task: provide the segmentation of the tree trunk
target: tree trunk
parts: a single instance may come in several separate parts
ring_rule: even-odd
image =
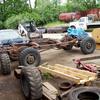
[[[32,10],[31,4],[31,0],[29,0],[29,5]]]
[[[34,4],[35,4],[34,8],[38,7],[37,6],[37,0],[35,0]]]

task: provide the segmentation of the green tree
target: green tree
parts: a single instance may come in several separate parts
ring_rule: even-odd
[[[72,0],[72,3],[79,7],[79,10],[85,10],[89,9],[96,8],[99,6],[99,3],[97,3],[97,0]]]
[[[55,6],[56,7],[60,5],[60,0],[52,0],[52,2]]]
[[[0,13],[2,13],[2,18],[0,18],[1,19],[3,20],[1,21],[5,21],[6,19],[14,14],[18,14],[24,12],[24,11],[28,11],[29,7],[27,3],[27,0],[3,0],[2,4],[1,2],[0,5],[0,10],[1,8]]]
[[[48,5],[50,5],[50,0],[35,0],[35,8],[37,8],[41,10],[41,8],[44,8]]]

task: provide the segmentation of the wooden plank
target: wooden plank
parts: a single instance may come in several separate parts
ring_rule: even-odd
[[[58,90],[52,85],[48,82],[44,82],[42,83],[44,87],[45,86],[48,90],[52,92],[52,93],[57,95],[58,94]]]
[[[49,83],[48,82],[44,82],[43,85],[43,95],[49,100],[56,100],[58,93],[57,89]]]
[[[64,68],[56,66],[55,65],[56,69],[59,69],[59,71],[64,70],[66,72],[69,72],[69,74],[80,78],[81,79],[87,79],[89,82],[89,80],[93,80],[96,79],[96,75],[92,75],[84,74],[80,72],[82,70],[78,70],[78,72],[74,71],[71,69],[66,69],[64,66]],[[74,69],[76,69],[75,67]],[[68,71],[66,71],[66,70],[67,70]],[[86,70],[86,72],[87,72],[87,71]],[[66,74],[67,74],[68,73],[66,73]]]
[[[96,79],[97,77],[96,73],[88,72],[90,71],[80,70],[75,68],[64,66],[59,64],[55,64],[55,66],[57,66],[63,69],[68,70],[72,70],[72,72],[74,72],[79,73],[83,75],[87,75],[89,77],[88,81],[91,81]]]
[[[71,70],[67,70],[64,68],[59,67],[55,66],[51,66],[54,68],[56,68],[54,69],[62,72],[63,72],[63,73],[71,75],[77,77],[81,79],[85,79],[89,80],[90,78],[90,76],[81,74],[82,73],[78,73]],[[50,66],[50,65],[49,64],[49,66]],[[91,75],[91,77],[92,77],[92,76]]]
[[[72,70],[74,72],[80,73],[86,75],[96,77],[96,73],[88,72],[90,71],[80,70],[75,68],[64,66],[59,64],[55,64],[55,66],[57,66],[63,68],[67,70]]]
[[[55,76],[65,79],[72,81],[78,84],[83,84],[88,80],[80,80],[80,78],[77,78],[77,77],[66,74],[65,74],[62,72],[50,69],[46,67],[41,66],[38,68],[42,71],[41,72],[45,73],[49,73],[53,75],[54,76]]]

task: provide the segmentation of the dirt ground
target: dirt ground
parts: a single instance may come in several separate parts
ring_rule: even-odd
[[[72,60],[73,59],[83,57],[89,57],[95,55],[100,55],[100,50],[96,50],[93,54],[87,55],[82,54],[80,50],[81,49],[78,49],[74,48],[74,49],[70,51],[66,51],[54,49],[49,50],[41,53],[42,61],[41,63],[43,63],[47,62],[52,65],[57,63],[69,66],[70,67],[75,67],[75,65]],[[22,92],[21,91],[20,83],[19,80],[18,80],[14,77],[13,70],[12,73],[10,76],[4,76],[0,75],[0,100],[25,100],[25,99]],[[13,62],[12,65],[12,69],[13,69],[18,66],[18,62]],[[89,62],[94,63],[95,63],[99,65],[100,65],[100,60],[94,60]]]

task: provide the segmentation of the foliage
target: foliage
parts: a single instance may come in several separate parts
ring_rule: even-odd
[[[8,18],[5,22],[5,27],[8,28],[16,28],[19,23],[31,20],[34,20],[38,26],[40,20],[40,16],[36,13],[26,13],[28,12],[24,13],[26,12],[23,13],[18,15],[14,15]]]
[[[3,27],[3,23],[4,22],[0,21],[0,29],[4,28]]]
[[[41,9],[40,10],[45,8],[46,6],[51,4],[50,0],[35,0],[35,8]]]
[[[47,23],[48,22],[52,22],[57,20],[58,18],[59,12],[59,8],[55,8],[54,6],[50,5],[46,6],[48,7],[44,7],[46,8],[42,11],[41,12],[43,20]]]
[[[66,26],[67,24],[63,22],[59,21],[55,21],[57,22],[51,22],[46,24],[45,27],[51,27],[62,26]]]
[[[53,75],[52,77],[50,73],[42,73],[42,76],[43,80],[48,80],[53,78]]]
[[[27,0],[3,0],[2,4],[1,2],[0,5],[0,13],[2,13],[2,16],[0,16],[0,19],[3,21],[7,19],[7,18],[12,16],[13,14],[17,14],[16,15],[20,13],[22,13],[26,11],[29,11],[29,7],[27,3]],[[2,17],[2,18],[1,19],[1,17]]]
[[[68,2],[68,3],[64,5],[60,5],[60,1],[58,0],[35,0],[35,8],[33,9],[30,8],[30,5],[26,4],[28,3],[26,2],[31,0],[3,0],[2,4],[1,2],[0,5],[0,28],[3,28],[1,27],[5,26],[5,28],[14,28],[19,24],[17,23],[29,20],[34,20],[37,26],[38,25],[42,25],[53,22],[58,21],[58,19],[59,13],[64,12],[73,12],[81,10],[85,10],[93,8],[97,7],[96,8],[100,7],[100,3],[97,4],[95,1],[96,0],[67,0]],[[3,24],[4,22],[4,25]]]
[[[79,10],[86,10],[96,8],[98,8],[99,4],[100,6],[99,1],[97,4],[97,0],[72,0],[72,2],[74,5],[79,7],[78,11]]]
[[[17,15],[14,15],[8,18],[5,22],[5,27],[8,28],[15,28],[18,24],[18,23],[29,20],[34,20],[37,26],[38,25],[43,25],[49,22],[57,21],[58,19],[59,12],[59,8],[55,8],[54,6],[50,5],[47,6],[43,9],[39,10],[41,9],[37,10],[39,9],[35,9],[30,13],[26,12],[25,14],[25,12]]]

